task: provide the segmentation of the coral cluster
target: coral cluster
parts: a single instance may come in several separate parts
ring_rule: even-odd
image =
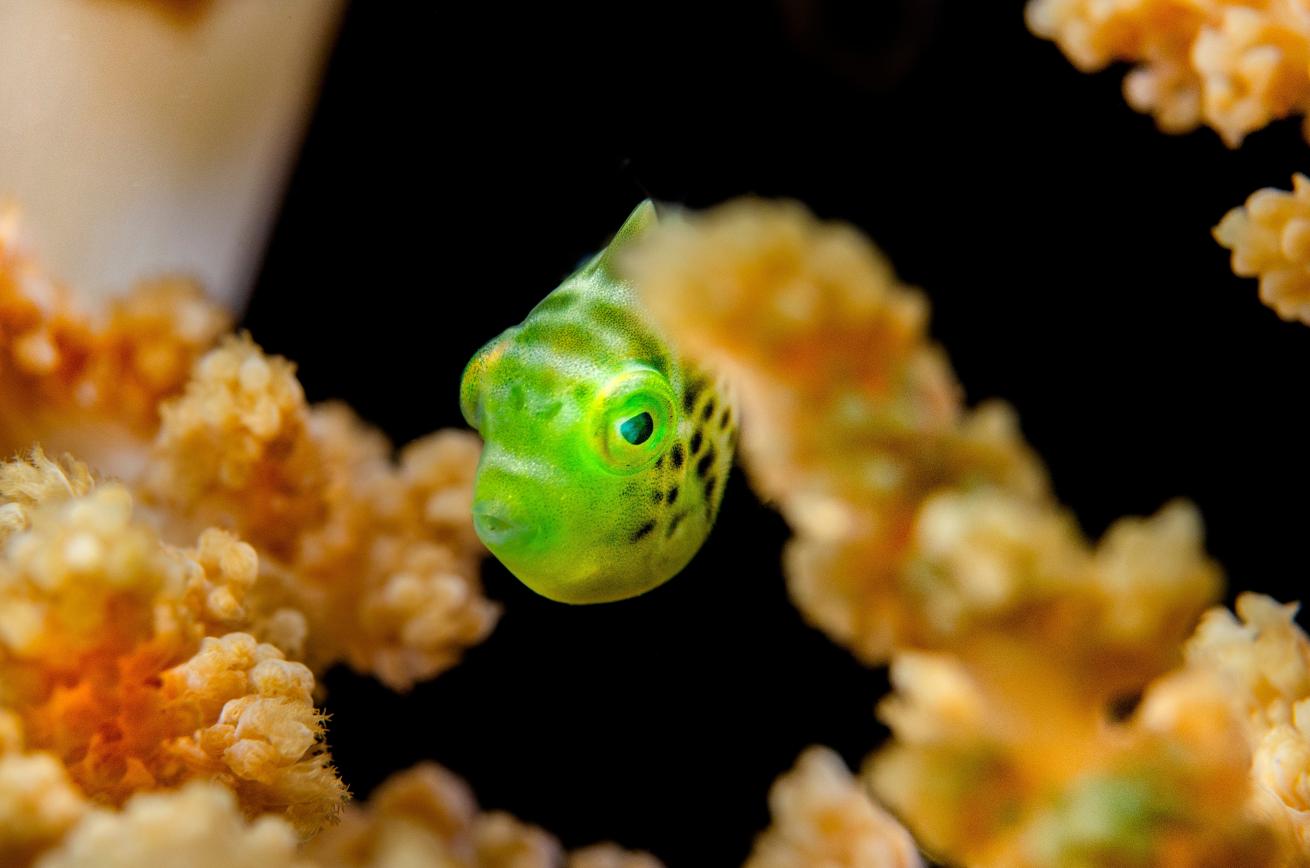
[[[1248,726],[1217,674],[1183,659],[1184,642],[1222,584],[1218,569],[1204,554],[1197,511],[1179,501],[1150,518],[1121,520],[1094,546],[1049,493],[1040,467],[1022,442],[1009,408],[993,403],[965,412],[943,354],[926,339],[926,305],[921,294],[898,283],[886,261],[850,227],[820,223],[796,205],[746,201],[666,222],[628,257],[627,268],[651,310],[685,351],[731,377],[742,398],[742,459],[754,488],[780,508],[794,530],[784,563],[792,596],[806,617],[871,664],[891,660],[895,692],[880,707],[894,739],[871,759],[868,781],[929,852],[953,863],[1014,866],[1111,864],[1278,865],[1305,861],[1286,818],[1269,809],[1270,786],[1290,809],[1300,803],[1294,748],[1280,746],[1281,778],[1267,785],[1260,732]],[[1294,721],[1298,686],[1288,686],[1281,718]],[[838,847],[850,834],[828,826],[824,845]]]
[[[1203,675],[1215,683],[1235,715],[1252,750],[1257,797],[1262,808],[1292,825],[1304,851],[1310,853],[1310,639],[1293,621],[1296,605],[1280,605],[1267,597],[1247,593],[1237,599],[1237,617],[1223,608],[1208,612],[1187,647],[1187,671]]]
[[[1177,661],[1179,643],[1220,587],[1219,573],[1200,548],[1200,522],[1192,506],[1176,502],[1151,519],[1125,520],[1094,547],[1049,494],[1042,468],[1020,438],[1012,410],[994,401],[966,413],[943,354],[926,339],[926,304],[921,294],[897,283],[886,261],[850,227],[819,224],[798,206],[746,201],[728,205],[698,220],[673,220],[634,255],[630,264],[651,308],[688,351],[732,377],[743,406],[741,454],[751,482],[768,501],[776,502],[796,533],[785,554],[790,593],[808,618],[870,663],[882,663],[898,648],[964,649],[981,642],[1034,644],[1079,672],[1089,691],[1101,696],[1130,689]]]
[[[231,791],[214,783],[192,782],[172,793],[140,793],[129,800],[123,810],[83,809],[83,817],[57,845],[49,849],[34,863],[34,868],[134,868],[145,865],[175,868],[394,868],[431,865],[435,868],[662,868],[655,858],[602,843],[567,854],[550,834],[500,813],[480,813],[468,787],[444,769],[424,764],[387,780],[365,808],[350,807],[342,822],[301,847],[292,826],[277,817],[267,815],[249,821]]]
[[[494,623],[497,609],[481,595],[477,578],[482,549],[472,529],[469,506],[479,446],[474,434],[445,430],[408,446],[395,464],[384,436],[362,424],[343,404],[309,407],[289,362],[264,355],[248,338],[234,336],[202,358],[183,394],[161,405],[162,422],[139,485],[144,497],[175,528],[197,529],[213,526],[229,528],[259,550],[263,571],[253,600],[256,633],[300,653],[316,670],[341,659],[401,690],[454,664],[463,648],[484,639]]]
[[[322,719],[312,704],[313,676],[306,667],[240,630],[243,597],[256,577],[255,551],[222,531],[207,531],[193,548],[170,547],[134,510],[131,494],[119,483],[95,484],[85,465],[53,462],[37,450],[27,459],[0,464],[0,712],[4,717],[6,765],[26,774],[6,781],[16,788],[0,798],[15,813],[0,820],[0,828],[17,830],[14,838],[0,838],[0,851],[12,861],[29,852],[33,842],[25,820],[33,812],[52,833],[76,818],[84,802],[119,806],[137,791],[175,787],[196,778],[226,783],[246,814],[282,814],[302,833],[313,832],[337,814],[346,791],[327,760]]]
[[[94,313],[80,309],[69,290],[49,277],[17,244],[17,215],[13,210],[0,213],[0,450],[9,453],[39,441],[53,452],[70,451],[108,471],[127,475],[141,467],[140,443],[157,429],[159,401],[182,390],[196,359],[228,328],[228,318],[189,283],[168,280],[142,284],[129,296],[111,303],[107,311]]]
[[[1310,107],[1310,15],[1299,0],[1029,0],[1026,19],[1032,32],[1055,41],[1074,64],[1084,71],[1099,70],[1118,60],[1136,65],[1124,82],[1125,95],[1136,110],[1153,114],[1162,130],[1183,133],[1203,123],[1215,129],[1230,147],[1238,146],[1246,135],[1280,118],[1305,114]]]
[[[480,592],[477,567],[483,551],[471,527],[469,503],[480,444],[468,432],[442,431],[407,446],[394,461],[388,441],[339,404],[309,407],[289,361],[265,355],[246,335],[221,338],[227,320],[194,289],[173,283],[141,287],[101,317],[78,309],[69,293],[16,250],[11,225],[0,233],[0,448],[23,456],[0,463],[0,864],[21,866],[256,865],[274,868],[370,868],[414,864],[475,868],[659,868],[654,858],[602,844],[567,856],[554,837],[501,813],[479,813],[467,787],[444,770],[421,766],[386,783],[366,807],[352,807],[335,827],[347,797],[326,750],[324,719],[314,706],[315,672],[343,660],[401,690],[442,671],[491,630],[497,610]],[[33,442],[76,451],[93,460],[51,459]]]
[[[1293,180],[1293,190],[1262,189],[1251,195],[1244,207],[1231,210],[1214,230],[1215,239],[1232,253],[1232,269],[1238,276],[1259,278],[1259,293],[1261,300],[1285,320],[1297,320],[1310,325],[1310,178],[1297,173]]]
[[[905,829],[870,799],[836,754],[823,748],[810,748],[799,759],[795,769],[778,779],[769,796],[775,824],[759,837],[745,868],[800,868],[804,866],[867,866],[871,868],[919,868],[923,865],[913,840]]]
[[[309,407],[289,361],[265,355],[245,336],[220,339],[228,324],[225,316],[192,287],[176,283],[146,284],[110,307],[104,317],[79,309],[70,293],[17,248],[12,220],[0,227],[0,449],[10,454],[39,442],[54,454],[66,451],[124,482],[171,543],[197,539],[207,528],[222,528],[254,547],[261,575],[244,609],[247,629],[318,671],[343,660],[401,690],[454,664],[463,649],[487,636],[497,610],[479,591],[478,566],[482,553],[467,510],[479,448],[474,435],[445,430],[408,446],[395,463],[388,441],[339,404]]]
[[[499,812],[481,812],[469,788],[451,773],[433,764],[425,764],[393,776],[380,787],[365,808],[349,808],[340,824],[316,838],[304,852],[319,865],[335,868],[367,868],[397,865],[437,865],[461,868],[660,868],[660,862],[647,854],[627,852],[607,843],[577,850],[566,857],[558,841],[544,831]]]

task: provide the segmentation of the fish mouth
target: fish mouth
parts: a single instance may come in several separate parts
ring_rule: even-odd
[[[513,518],[507,510],[495,504],[475,504],[472,511],[474,528],[480,539],[490,548],[525,545],[534,538],[537,530],[535,526]]]

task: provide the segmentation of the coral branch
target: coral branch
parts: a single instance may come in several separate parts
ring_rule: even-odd
[[[1202,549],[1200,518],[1190,504],[1172,503],[1151,519],[1123,519],[1093,546],[1053,499],[1007,408],[996,403],[965,413],[945,360],[926,338],[923,296],[897,282],[884,259],[850,228],[818,223],[799,207],[743,200],[700,216],[672,218],[641,243],[626,265],[651,309],[685,351],[729,376],[743,398],[743,461],[754,488],[778,505],[796,533],[783,559],[791,593],[804,614],[871,664],[891,659],[895,692],[880,707],[894,737],[871,761],[869,781],[931,853],[953,863],[1016,866],[1114,864],[1299,865],[1292,824],[1260,800],[1272,791],[1290,811],[1302,802],[1296,774],[1275,773],[1249,737],[1219,676],[1194,666],[1166,674],[1182,661],[1182,644],[1222,581]],[[810,848],[841,848],[849,834],[827,824]],[[1299,768],[1299,734],[1272,747]]]
[[[1246,135],[1284,117],[1305,114],[1310,107],[1310,17],[1296,0],[1030,0],[1026,10],[1029,27],[1037,35],[1055,41],[1076,66],[1090,73],[1119,60],[1137,64],[1124,83],[1125,96],[1135,109],[1154,115],[1162,131],[1187,132],[1203,123],[1215,129],[1230,147],[1238,147]]]
[[[0,464],[0,543],[0,701],[30,751],[43,751],[60,762],[82,797],[104,804],[122,804],[137,791],[173,787],[195,778],[222,780],[234,788],[246,813],[284,813],[306,834],[337,813],[345,794],[323,748],[323,723],[311,700],[313,676],[302,664],[286,662],[279,650],[226,628],[241,625],[245,598],[258,568],[254,550],[219,531],[207,531],[196,550],[164,545],[155,530],[134,515],[132,495],[120,484],[92,485],[86,468],[71,462],[56,464],[37,452],[28,459]],[[22,848],[20,841],[0,841],[0,848]]]
[[[745,868],[803,868],[820,865],[836,868],[921,868],[922,863],[910,834],[872,800],[835,753],[823,748],[810,748],[798,759],[795,769],[779,778],[770,792],[770,804],[775,824],[759,837]]]
[[[1259,277],[1259,294],[1262,301],[1284,319],[1310,324],[1310,179],[1298,173],[1293,180],[1293,192],[1264,188],[1251,195],[1244,207],[1234,209],[1225,216],[1213,233],[1221,245],[1232,252],[1232,270],[1240,277]]]
[[[556,868],[565,862],[560,844],[546,832],[499,812],[481,813],[470,789],[451,773],[433,764],[423,764],[389,778],[374,794],[365,808],[349,808],[340,824],[324,832],[310,844],[305,852],[318,864],[335,868],[381,868],[392,865],[438,865],[456,868]],[[597,845],[574,853],[568,860],[568,868],[660,868],[660,862],[645,854],[629,853],[611,845]]]
[[[790,592],[808,618],[869,663],[884,662],[900,648],[965,650],[982,641],[1021,643],[1078,671],[1091,705],[1138,688],[1179,660],[1179,643],[1220,586],[1219,573],[1200,550],[1200,521],[1193,508],[1179,502],[1150,520],[1121,523],[1095,548],[1049,495],[1043,470],[1020,438],[1013,412],[995,401],[966,413],[942,352],[926,339],[926,302],[921,294],[898,283],[884,258],[850,227],[819,223],[796,205],[743,200],[705,214],[666,222],[635,252],[628,265],[650,308],[689,353],[730,376],[742,397],[742,461],[755,489],[777,504],[796,532],[784,556]]]

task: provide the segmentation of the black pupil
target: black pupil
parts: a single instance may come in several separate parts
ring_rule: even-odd
[[[643,412],[624,421],[620,426],[620,432],[626,441],[632,445],[639,445],[647,441],[653,433],[653,420],[649,412]]]

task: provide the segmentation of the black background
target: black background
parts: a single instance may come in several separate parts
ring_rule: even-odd
[[[1238,590],[1255,587],[1289,600],[1303,595],[1305,495],[1310,489],[1303,407],[1310,334],[1258,304],[1255,282],[1235,279],[1209,228],[1259,186],[1287,186],[1308,155],[1296,121],[1277,123],[1230,152],[1210,130],[1169,138],[1122,101],[1119,69],[1086,77],[1024,27],[1020,0],[698,3],[673,1],[588,11],[499,5],[354,3],[346,17],[317,111],[244,323],[265,348],[296,360],[310,399],[342,398],[401,443],[443,426],[462,426],[456,393],[463,362],[489,337],[518,320],[646,195],[701,207],[747,192],[800,199],[822,216],[855,222],[888,251],[903,279],[925,288],[934,306],[933,333],[948,349],[971,402],[996,395],[1017,405],[1026,435],[1049,464],[1058,493],[1094,536],[1120,515],[1150,513],[1176,495],[1198,501],[1207,520],[1209,548]],[[689,569],[660,590],[628,603],[573,609],[536,598],[491,560],[483,573],[488,594],[506,606],[497,631],[452,671],[402,697],[344,669],[327,675],[333,754],[356,796],[365,796],[386,774],[431,757],[470,779],[482,803],[547,827],[572,847],[608,837],[655,853],[673,866],[737,864],[767,820],[766,789],[808,743],[829,744],[855,765],[885,737],[872,711],[887,682],[804,624],[787,599],[778,561],[786,528],[735,476],[716,531]]]

